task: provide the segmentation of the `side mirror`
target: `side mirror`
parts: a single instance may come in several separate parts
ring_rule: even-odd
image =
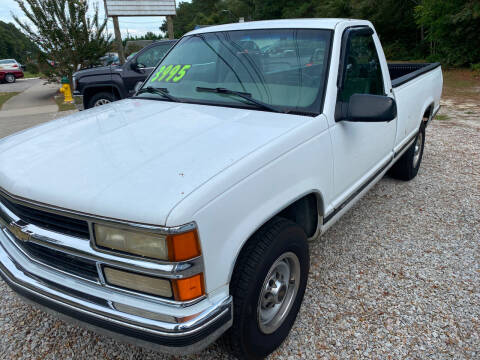
[[[397,109],[395,100],[386,96],[366,94],[353,94],[350,98],[348,103],[338,102],[336,107],[335,116],[336,121],[369,122],[388,122],[394,119],[397,115]]]
[[[132,70],[137,71],[138,69],[138,63],[136,61],[132,61],[130,64],[131,71]]]

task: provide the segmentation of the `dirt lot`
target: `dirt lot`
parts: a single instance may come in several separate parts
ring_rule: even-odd
[[[447,73],[446,94],[440,116],[427,128],[427,141],[421,169],[417,177],[408,184],[385,177],[348,213],[319,240],[311,244],[311,269],[308,288],[300,314],[288,340],[270,358],[334,358],[338,359],[353,358],[435,358],[480,359],[480,108],[479,103],[480,81],[468,77],[469,86],[462,87],[458,81],[464,74]],[[65,323],[21,303],[2,281],[0,285],[0,351],[6,359],[163,359],[162,355],[120,343]],[[215,343],[202,353],[189,357],[194,359],[229,358]]]

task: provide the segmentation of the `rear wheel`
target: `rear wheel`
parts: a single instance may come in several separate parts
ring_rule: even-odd
[[[394,178],[406,181],[413,179],[417,174],[420,167],[421,162],[423,155],[424,146],[425,138],[425,128],[423,124],[422,124],[419,132],[416,137],[414,142],[396,163],[392,167],[388,173]]]
[[[223,339],[231,351],[239,358],[257,359],[265,357],[277,348],[286,338],[296,318],[302,302],[307,282],[309,267],[309,256],[307,238],[302,228],[290,221],[280,217],[276,217],[255,233],[245,246],[237,261],[231,281],[230,290],[233,297],[234,307],[234,319],[232,327],[225,335]]]
[[[105,105],[110,103],[116,101],[116,97],[112,93],[104,92],[100,92],[98,93],[93,95],[90,99],[88,103],[88,108],[90,108]]]
[[[5,82],[8,83],[15,83],[16,79],[14,75],[12,74],[6,74],[5,77]]]

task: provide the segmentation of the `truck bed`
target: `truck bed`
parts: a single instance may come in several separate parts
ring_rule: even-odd
[[[401,85],[427,72],[432,70],[441,65],[439,62],[434,63],[403,63],[397,64],[393,63],[389,63],[388,67],[392,83],[392,87],[396,87]]]

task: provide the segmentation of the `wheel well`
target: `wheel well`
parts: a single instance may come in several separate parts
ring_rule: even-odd
[[[422,118],[424,122],[425,121],[428,121],[433,112],[434,104],[430,104],[425,111]]]
[[[91,97],[98,93],[103,92],[110,92],[114,95],[116,99],[120,99],[121,97],[118,90],[115,87],[111,86],[100,86],[98,87],[92,87],[85,89],[84,94],[84,106],[87,107]]]
[[[305,232],[308,238],[313,237],[316,233],[319,224],[320,216],[324,216],[324,209],[321,194],[317,193],[310,193],[297,200],[273,216],[255,231],[256,232],[266,224],[278,216],[291,220],[301,227]],[[231,269],[229,277],[230,281],[234,270],[237,265],[237,262],[248,243],[254,240],[253,234],[243,243],[236,256],[234,265]]]
[[[323,207],[321,199],[318,195],[311,193],[299,199],[280,212],[278,216],[291,220],[301,227],[305,232],[308,238],[314,236],[318,227],[319,215],[323,215]]]

